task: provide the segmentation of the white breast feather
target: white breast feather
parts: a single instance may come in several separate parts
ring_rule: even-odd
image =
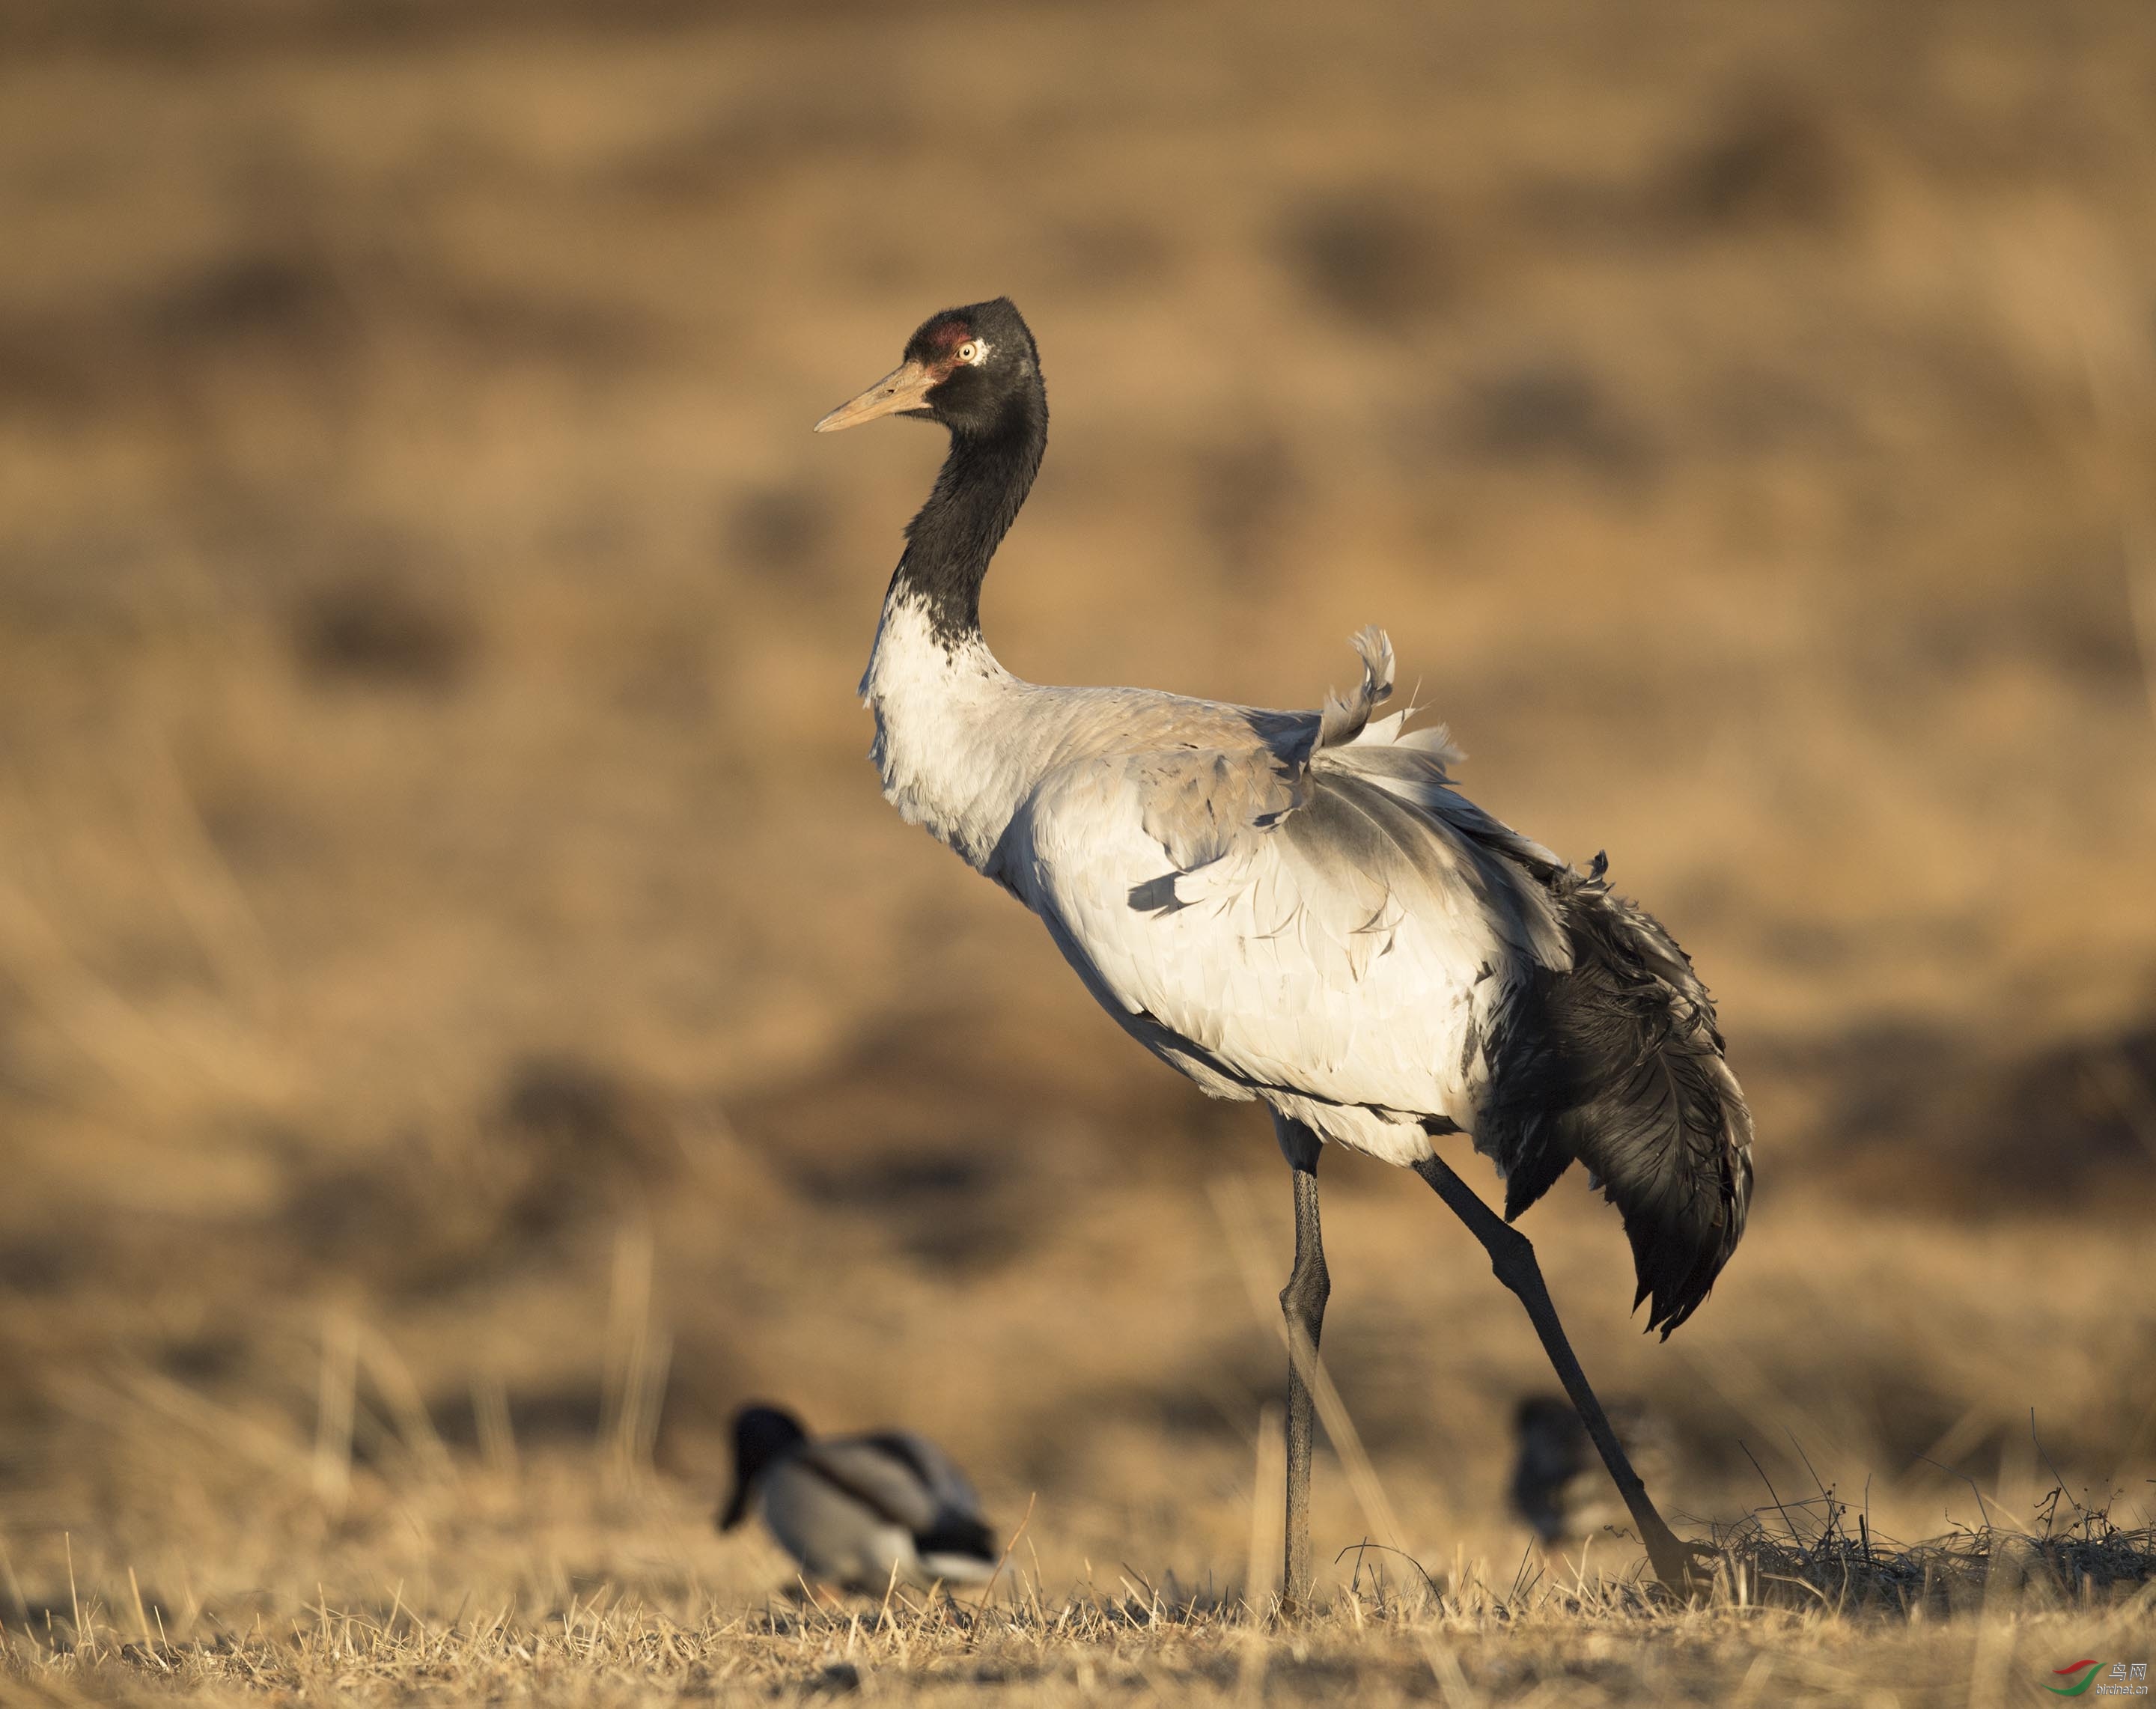
[[[876,716],[877,732],[870,756],[883,779],[885,795],[909,823],[921,825],[978,870],[984,868],[1019,798],[1040,769],[1026,703],[1045,692],[1011,677],[978,639],[950,647],[933,634],[925,609],[913,600],[896,598],[887,603],[860,693]]]

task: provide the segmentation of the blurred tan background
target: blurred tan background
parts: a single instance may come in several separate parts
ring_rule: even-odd
[[[2025,1512],[2030,1478],[2148,1506],[2156,1471],[2156,14],[2141,0],[2019,4],[689,5],[675,0],[13,0],[0,24],[0,1614],[138,1570],[160,1604],[327,1583],[354,1595],[495,1567],[536,1586],[637,1573],[758,1595],[786,1577],[766,1545],[706,1534],[736,1402],[781,1398],[825,1428],[907,1422],[957,1450],[1051,1580],[1240,1573],[1250,1529],[1250,1433],[1281,1363],[1229,1238],[1247,1214],[1285,1277],[1288,1190],[1261,1114],[1203,1101],[1097,1015],[1034,921],[888,811],[853,692],[900,534],[942,451],[910,423],[826,443],[806,431],[942,305],[1009,293],[1040,336],[1056,423],[1046,471],[988,586],[989,635],[1019,674],[1306,706],[1349,675],[1348,632],[1380,620],[1485,805],[1578,861],[1601,849],[1711,980],[1759,1123],[1753,1227],[1711,1305],[1666,1347],[1635,1334],[1622,1233],[1576,1175],[1527,1219],[1589,1372],[1672,1422],[1671,1507],[1726,1520],[1817,1475],[1906,1536],[1978,1517],[1962,1475]],[[1511,1407],[1549,1382],[1522,1316],[1419,1183],[1348,1158],[1327,1169],[1332,1366],[1419,1552],[1514,1563],[1526,1536],[1502,1506]],[[1364,1531],[1331,1462],[1320,1471],[1320,1556]]]

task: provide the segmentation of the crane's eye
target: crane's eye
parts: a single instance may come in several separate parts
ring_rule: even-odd
[[[969,365],[979,363],[985,353],[983,346],[978,340],[969,340],[960,345],[956,353],[957,359],[960,362]]]

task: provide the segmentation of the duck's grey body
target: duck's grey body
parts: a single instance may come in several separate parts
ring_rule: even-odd
[[[775,1538],[814,1577],[855,1588],[881,1589],[896,1573],[899,1581],[922,1588],[938,1581],[958,1583],[983,1583],[994,1568],[993,1557],[975,1551],[973,1532],[984,1532],[978,1496],[956,1466],[931,1443],[909,1433],[814,1442],[764,1474],[761,1499],[763,1516]]]
[[[894,1580],[923,1588],[935,1583],[986,1583],[996,1566],[995,1544],[973,1486],[947,1455],[921,1435],[899,1429],[813,1440],[790,1414],[775,1408],[747,1409],[737,1422],[737,1483],[721,1525],[728,1529],[756,1506],[775,1538],[813,1578],[852,1588],[880,1593]]]

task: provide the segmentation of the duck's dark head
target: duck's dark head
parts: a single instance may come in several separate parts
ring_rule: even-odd
[[[735,1478],[733,1490],[718,1522],[721,1531],[733,1529],[745,1517],[758,1480],[767,1468],[808,1441],[808,1434],[798,1418],[783,1409],[760,1404],[743,1407],[734,1421]]]
[[[959,437],[985,439],[1012,429],[1043,397],[1036,346],[1027,326],[1009,299],[1001,299],[942,311],[927,321],[908,341],[900,367],[814,424],[818,432],[835,431],[896,413],[938,421]]]

